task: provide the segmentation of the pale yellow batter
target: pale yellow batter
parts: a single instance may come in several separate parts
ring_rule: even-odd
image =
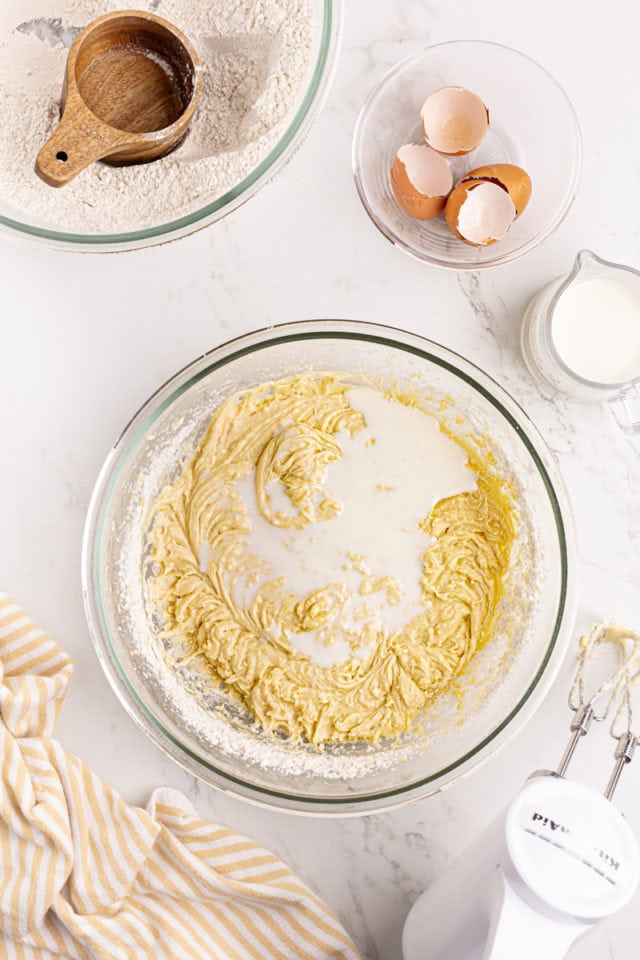
[[[512,510],[505,487],[480,463],[469,460],[477,475],[477,490],[442,499],[422,522],[423,530],[433,538],[422,556],[422,612],[395,632],[378,632],[371,652],[363,660],[354,656],[331,667],[321,667],[291,645],[288,637],[327,627],[344,591],[340,584],[325,585],[303,597],[288,591],[282,577],[261,586],[246,604],[234,585],[257,579],[261,561],[247,549],[251,522],[237,486],[253,475],[259,512],[271,525],[299,527],[331,521],[342,506],[323,493],[328,466],[342,455],[335,435],[346,430],[353,436],[365,427],[364,416],[349,404],[346,384],[338,375],[300,376],[236,395],[218,408],[194,458],[154,505],[152,538],[157,571],[152,592],[163,609],[167,629],[186,640],[193,654],[202,656],[215,679],[240,698],[263,728],[317,744],[358,740],[374,742],[407,732],[418,714],[461,671],[490,633],[514,537]],[[267,489],[276,479],[286,494],[289,510],[276,508]],[[397,589],[392,568],[384,589]],[[208,543],[206,562],[202,558],[203,543]]]

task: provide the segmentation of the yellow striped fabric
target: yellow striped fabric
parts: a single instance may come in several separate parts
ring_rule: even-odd
[[[146,810],[131,807],[77,758],[67,755],[51,736],[72,676],[72,661],[6,594],[0,593],[0,761],[2,768],[0,808],[0,957],[15,960],[94,960],[192,960],[264,960],[290,958],[357,960],[355,948],[329,909],[276,857],[233,831],[201,820],[183,795],[167,787],[154,791]]]

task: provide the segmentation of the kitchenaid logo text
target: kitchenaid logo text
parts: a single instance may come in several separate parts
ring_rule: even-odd
[[[572,840],[572,846],[580,848],[583,853],[588,852],[591,856],[595,855],[599,860],[612,870],[617,872],[620,867],[620,862],[586,836],[538,812],[534,811],[531,818],[537,829],[527,831],[549,841],[567,851],[567,846],[559,841],[560,836],[564,834]],[[581,858],[584,863],[597,869],[590,859]],[[551,835],[555,835],[557,840],[551,839]],[[547,831],[546,837],[541,830]]]

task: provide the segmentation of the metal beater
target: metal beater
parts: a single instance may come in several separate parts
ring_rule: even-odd
[[[571,736],[556,772],[558,776],[565,776],[578,744],[589,731],[593,722],[602,722],[611,717],[610,735],[617,742],[614,753],[615,763],[604,792],[605,797],[611,801],[624,767],[632,760],[640,735],[634,731],[632,693],[634,685],[640,675],[640,635],[619,626],[606,623],[597,623],[589,634],[581,640],[577,671],[569,695],[569,706],[575,715],[570,726]],[[615,651],[617,664],[613,672],[604,681],[599,683],[588,698],[585,693],[587,677],[598,656],[604,648]]]

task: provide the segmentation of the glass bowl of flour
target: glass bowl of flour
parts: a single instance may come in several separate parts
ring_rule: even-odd
[[[83,551],[83,591],[90,630],[100,662],[125,709],[154,743],[190,772],[218,788],[248,800],[296,813],[345,816],[398,806],[443,790],[487,761],[534,716],[563,659],[574,622],[576,553],[571,512],[556,462],[528,417],[499,385],[471,363],[425,338],[383,326],[345,321],[311,321],[260,331],[218,347],[173,377],[136,414],[107,458],[89,508]],[[221,639],[215,676],[182,646],[183,639],[155,602],[158,518],[172,558],[186,557],[170,517],[183,527],[178,501],[186,506],[189,528],[205,529],[205,514],[244,498],[259,552],[297,595],[306,570],[316,582],[316,561],[322,561],[318,585],[332,579],[331,527],[341,525],[343,551],[367,541],[366,561],[375,567],[376,537],[384,538],[381,572],[400,576],[406,589],[419,571],[418,554],[402,534],[401,523],[388,530],[381,507],[362,518],[369,483],[359,466],[380,447],[377,481],[387,498],[395,496],[384,471],[389,442],[400,470],[397,492],[420,506],[430,473],[442,481],[442,466],[424,469],[418,451],[436,419],[449,444],[478,452],[491,471],[513,493],[515,536],[490,633],[461,672],[426,705],[417,722],[400,735],[344,741],[287,736],[280,723],[271,733],[233,694],[233,684],[247,677],[262,655],[256,646],[241,649],[251,623],[267,624],[253,606],[237,611],[225,586],[222,605],[206,589],[207,614],[225,609]],[[286,537],[287,555],[279,549],[279,525],[261,523],[250,503],[265,461],[222,498],[204,489],[217,471],[200,454],[212,437],[226,477],[239,477],[225,445],[238,428],[241,448],[256,443],[255,427],[244,430],[240,408],[224,426],[222,412],[240,391],[248,391],[251,410],[275,409],[255,400],[252,392],[281,386],[287,378],[323,383],[328,371],[342,371],[354,385],[365,380],[399,396],[411,397],[412,437],[400,444],[407,422],[376,420],[375,393],[348,394],[375,434],[375,443],[360,429],[351,441],[337,433],[343,454],[326,468],[326,493],[341,502],[343,510]],[[197,559],[182,583],[227,584],[221,563],[212,574],[212,558],[219,547],[236,549],[245,535],[228,524],[245,514],[235,508],[218,528],[227,533],[193,554]],[[323,657],[310,690],[318,692],[325,668],[343,684],[340,643],[332,640],[328,647],[307,646],[278,675],[292,680],[303,663]],[[158,499],[184,478],[194,478],[194,493],[157,508]],[[339,556],[336,576],[346,584],[356,567]],[[179,589],[181,610],[196,610],[195,594]],[[447,619],[433,597],[437,632],[443,634]],[[335,415],[315,405],[313,409],[329,429]],[[278,484],[265,487],[278,510]],[[295,458],[285,457],[293,479],[298,473]],[[439,596],[452,599],[437,573]],[[164,555],[161,572],[176,582]],[[367,590],[352,609],[375,598]],[[231,659],[239,652],[244,660],[237,670]],[[474,540],[467,530],[457,543]],[[299,552],[308,529],[312,540]],[[272,639],[261,633],[260,642],[271,646]],[[286,442],[286,429],[273,435]],[[401,676],[391,690],[403,690]],[[270,713],[287,721],[291,713]],[[404,564],[411,555],[413,574]]]
[[[63,80],[68,50],[80,30],[94,18],[112,10],[131,8],[126,0],[9,0],[0,9],[0,110],[4,121],[0,133],[0,231],[56,248],[101,252],[135,249],[182,237],[217,221],[250,198],[282,169],[301,143],[322,106],[333,74],[341,28],[342,0],[210,0],[206,4],[185,0],[138,0],[136,7],[156,12],[182,29],[194,43],[204,65],[203,101],[186,140],[175,152],[153,163],[120,168],[97,162],[65,188],[53,189],[40,180],[34,170],[35,156],[58,123]]]

